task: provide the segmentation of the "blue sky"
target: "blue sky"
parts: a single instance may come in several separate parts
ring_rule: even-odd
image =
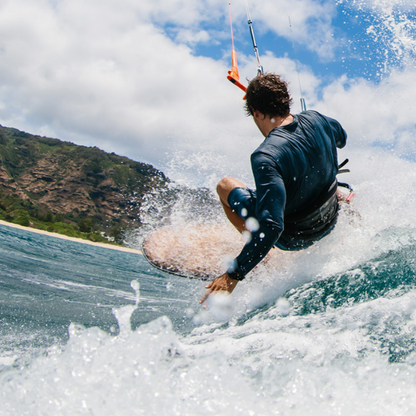
[[[292,21],[297,12],[291,10],[279,31],[262,28],[262,20],[256,20],[256,8],[250,10],[260,55],[270,51],[277,57],[287,56],[294,61],[295,57],[301,64],[309,66],[315,74],[321,78],[324,86],[345,74],[350,78],[364,78],[371,82],[377,83],[394,68],[402,68],[405,63],[398,52],[406,49],[399,38],[394,37],[396,28],[387,20],[392,18],[397,25],[406,18],[406,32],[415,35],[416,15],[415,10],[404,8],[403,2],[385,1],[388,6],[377,8],[364,2],[348,1],[338,2],[329,15],[331,19],[329,35],[333,40],[328,47],[329,53],[325,54],[318,52],[307,43],[296,40],[300,33],[308,31],[308,26],[320,25],[320,16],[313,16],[307,23],[295,25]],[[227,37],[221,36],[215,37],[215,42],[196,44],[193,53],[219,59],[224,58],[231,48],[231,35]],[[241,11],[233,22],[235,49],[247,55],[253,54],[253,49],[246,17],[241,18]],[[208,31],[215,31],[220,27],[218,22],[208,22],[201,27]],[[240,10],[244,0],[235,0],[231,3],[233,11],[235,3]],[[225,33],[229,25],[228,16],[224,17],[223,24]],[[397,50],[391,47],[393,42],[397,42]],[[174,38],[173,32],[167,31]],[[276,2],[276,9],[280,4]],[[253,68],[253,77],[256,69]],[[261,3],[256,6],[261,7]]]
[[[0,0],[0,124],[30,132],[99,148],[153,164],[175,179],[188,178],[183,172],[190,173],[196,182],[211,185],[222,175],[247,173],[250,177],[249,156],[262,139],[251,119],[244,116],[242,93],[225,79],[231,63],[231,45],[228,0],[187,1],[178,0]],[[416,152],[414,136],[415,59],[416,41],[415,20],[416,5],[408,0],[248,0],[262,63],[266,71],[281,73],[288,81],[295,100],[293,112],[299,111],[299,75],[308,107],[338,119],[348,131],[350,149],[370,147],[392,148],[400,156],[413,156]],[[256,64],[248,29],[244,0],[232,0],[233,27],[241,79],[252,78],[256,73]],[[292,41],[298,58],[296,66]]]

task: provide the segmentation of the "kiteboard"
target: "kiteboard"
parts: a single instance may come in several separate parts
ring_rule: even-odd
[[[231,225],[223,224],[219,225],[193,225],[181,227],[167,227],[159,229],[149,234],[145,239],[142,245],[142,251],[145,257],[151,265],[162,271],[184,277],[205,280],[210,280],[224,273],[230,265],[232,260],[240,253],[246,242],[243,236]],[[262,263],[272,272],[283,265],[290,258],[294,256],[289,253],[273,248]]]
[[[145,238],[142,247],[143,254],[151,265],[163,271],[185,277],[207,280],[222,274],[226,268],[226,256],[232,258],[239,254],[245,243],[241,235],[230,225],[225,224],[221,225],[199,225],[179,227],[167,227],[156,230]]]

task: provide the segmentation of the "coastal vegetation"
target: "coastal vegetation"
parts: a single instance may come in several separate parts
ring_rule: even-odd
[[[140,210],[147,194],[166,188],[170,180],[161,172],[150,165],[132,160],[114,153],[107,153],[96,147],[78,146],[72,143],[46,137],[36,136],[11,128],[0,126],[0,219],[21,225],[63,234],[73,237],[86,238],[94,241],[122,243],[124,230],[133,227],[140,227]]]

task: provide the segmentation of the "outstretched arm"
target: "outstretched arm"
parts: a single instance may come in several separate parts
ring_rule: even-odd
[[[255,219],[257,219],[259,224],[259,229],[251,231],[251,239],[244,247],[236,259],[232,267],[227,270],[228,275],[239,280],[243,279],[267,254],[279,238],[284,228],[284,208],[286,204],[286,189],[278,167],[270,155],[256,152],[251,156],[252,167],[256,185],[257,194]],[[237,205],[234,209],[238,210]]]

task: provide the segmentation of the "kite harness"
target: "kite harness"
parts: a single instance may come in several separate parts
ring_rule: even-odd
[[[349,190],[349,194],[347,198],[344,200],[348,203],[350,203],[355,194],[352,187],[348,184],[343,182],[338,182],[338,186],[345,188]],[[344,173],[348,173],[351,171],[348,169],[342,169],[349,161],[349,159],[345,159],[338,167],[338,174]]]

